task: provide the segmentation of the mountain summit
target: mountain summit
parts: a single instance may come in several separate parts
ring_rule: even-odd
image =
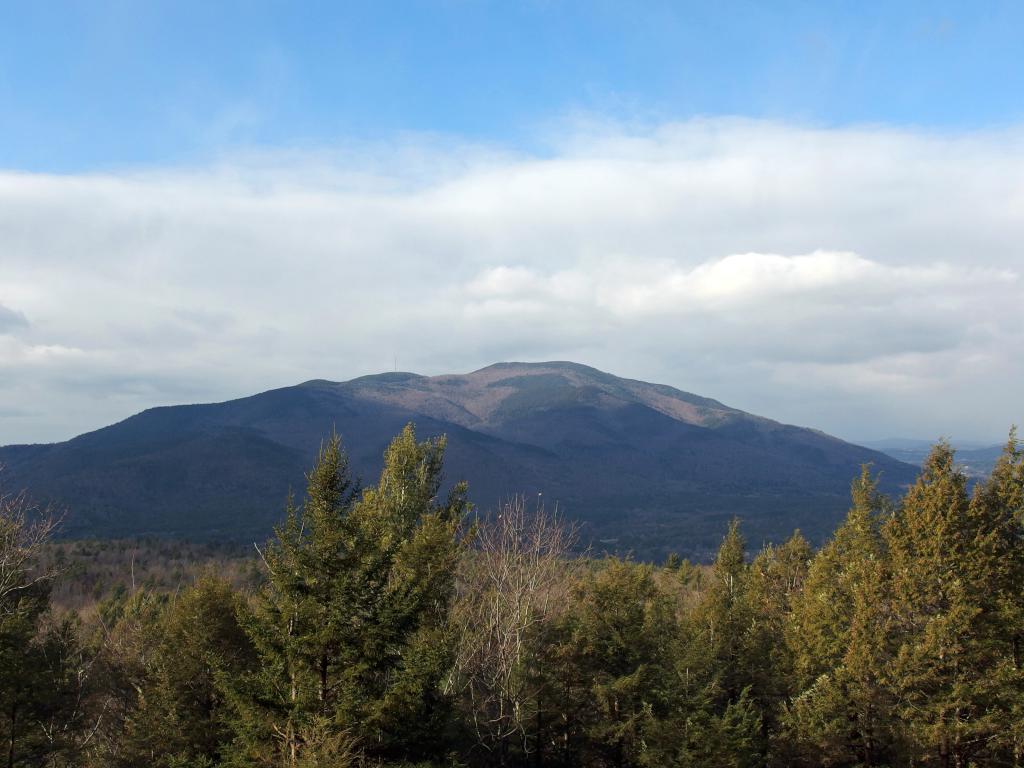
[[[797,526],[815,541],[829,533],[847,508],[849,484],[863,463],[872,463],[890,491],[912,480],[916,469],[885,455],[809,429],[781,424],[672,387],[625,379],[572,362],[520,363],[499,363],[468,374],[427,377],[411,373],[384,373],[341,382],[317,380],[223,403],[155,408],[60,444],[0,447],[5,488],[27,487],[35,496],[67,508],[69,535],[121,536],[150,534],[223,539],[263,538],[280,517],[288,488],[299,489],[321,439],[334,428],[342,436],[356,474],[369,479],[379,470],[384,447],[406,422],[415,421],[419,436],[448,435],[447,478],[469,480],[471,498],[484,509],[517,492],[541,498],[584,526],[584,539],[597,549],[631,550],[642,556],[660,556],[672,550],[703,557],[714,549],[730,517],[740,515],[754,544],[785,537]]]

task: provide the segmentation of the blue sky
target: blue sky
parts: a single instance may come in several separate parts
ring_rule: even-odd
[[[1024,4],[1008,2],[555,2],[418,1],[394,2],[4,2],[0,45],[0,168],[61,172],[198,162],[241,147],[319,146],[339,141],[431,132],[543,151],[544,124],[579,112],[642,122],[686,119],[695,116],[740,115],[826,125],[880,123],[948,130],[1016,123],[1024,110],[1024,58],[1021,54]]]
[[[1012,422],[1023,423],[1019,385],[1024,376],[1024,3],[976,2],[383,2],[0,2],[0,444],[66,439],[156,405],[228,399],[316,378],[340,380],[399,367],[425,374],[471,371],[501,360],[574,360],[625,376],[674,385],[755,413],[862,441],[896,436],[1001,441]]]

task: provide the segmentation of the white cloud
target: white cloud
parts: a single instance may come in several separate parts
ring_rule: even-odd
[[[387,144],[317,153],[268,152],[229,159],[208,168],[65,176],[0,173],[0,388],[6,412],[45,414],[38,418],[0,419],[0,442],[63,438],[154,404],[228,397],[316,377],[343,378],[398,366],[426,373],[467,370],[501,359],[576,358],[620,374],[663,381],[768,415],[856,437],[903,433],[993,437],[1021,416],[1018,389],[1024,367],[1024,256],[1024,131],[945,136],[877,128],[821,129],[739,120],[697,121],[640,130],[591,123],[567,126],[542,157],[450,142]]]
[[[467,284],[465,293],[471,308],[500,305],[515,310],[519,303],[576,302],[626,318],[659,314],[681,314],[720,311],[743,312],[769,301],[796,300],[805,305],[823,303],[862,306],[870,299],[893,301],[898,293],[904,300],[923,296],[930,302],[961,301],[967,293],[1018,295],[1017,274],[1007,269],[988,269],[939,263],[902,267],[886,266],[853,253],[817,251],[811,254],[790,256],[759,253],[734,254],[688,267],[667,259],[649,261],[641,256],[630,258],[614,257],[604,262],[548,273],[519,266],[489,267]]]
[[[80,358],[84,355],[82,350],[58,345],[34,344],[25,344],[14,338],[0,336],[0,371],[12,369],[16,371],[23,366],[36,366],[56,364],[69,359]]]

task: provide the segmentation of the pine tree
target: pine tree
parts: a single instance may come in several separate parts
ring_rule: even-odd
[[[570,668],[569,679],[582,682],[571,709],[579,725],[579,751],[563,755],[579,766],[664,766],[673,751],[674,728],[669,725],[677,710],[677,688],[674,672],[674,658],[678,629],[671,603],[655,584],[651,567],[611,558],[603,564],[597,574],[577,585],[573,609],[567,620],[566,642]]]
[[[307,497],[301,509],[289,502],[286,520],[266,554],[269,583],[243,622],[258,656],[258,669],[234,688],[236,740],[232,750],[235,763],[299,765],[323,752],[353,757],[359,754],[382,759],[409,759],[432,755],[442,750],[450,703],[440,688],[452,659],[445,623],[454,585],[455,565],[464,546],[459,530],[467,509],[464,484],[455,486],[445,503],[437,503],[445,443],[442,439],[417,444],[411,424],[388,447],[379,483],[357,495],[349,478],[346,459],[336,435],[321,451],[317,464],[308,477]]]
[[[943,442],[932,451],[916,484],[909,490],[898,513],[884,528],[892,563],[893,629],[898,645],[892,667],[892,687],[898,698],[898,712],[913,757],[959,768],[984,755],[1005,721],[998,708],[999,684],[992,672],[1000,663],[999,647],[993,644],[988,615],[996,610],[998,567],[992,557],[992,517],[972,507],[967,497],[967,478],[955,467],[953,451]]]
[[[229,585],[211,574],[207,574],[170,603],[158,620],[146,630],[155,635],[155,649],[146,661],[146,677],[137,709],[130,721],[124,739],[125,763],[164,766],[218,764],[226,742],[230,739],[229,712],[223,693],[223,680],[244,673],[254,661],[252,647],[237,621],[241,601]]]
[[[745,682],[748,699],[758,710],[761,722],[763,743],[767,744],[771,732],[775,731],[792,683],[793,655],[786,641],[786,629],[794,603],[801,598],[811,558],[811,547],[798,530],[780,546],[767,545],[751,563],[747,599],[751,614],[751,624],[745,634],[743,656],[748,662],[748,676]]]
[[[714,687],[718,704],[722,707],[737,700],[750,683],[750,660],[746,654],[748,638],[747,634],[753,622],[753,608],[750,601],[749,589],[751,577],[750,566],[746,561],[746,545],[737,520],[733,520],[718,551],[709,583],[692,618],[692,630],[695,636],[693,646],[702,658],[696,659],[693,667],[706,673],[709,685]]]
[[[784,730],[791,763],[801,759],[805,765],[885,765],[893,752],[892,697],[885,685],[887,665],[892,655],[889,615],[890,604],[888,562],[879,527],[886,504],[866,466],[851,488],[852,506],[843,525],[813,559],[802,596],[795,604],[786,637],[794,660],[794,697],[785,717]]]
[[[0,763],[9,767],[55,764],[74,758],[74,742],[62,726],[74,726],[77,718],[72,697],[72,657],[77,644],[76,624],[73,620],[53,622],[50,615],[52,573],[42,567],[40,555],[55,525],[38,512],[23,495],[7,496],[0,494]]]
[[[4,765],[9,767],[40,764],[50,749],[38,726],[39,720],[46,717],[47,700],[41,653],[36,637],[41,616],[47,608],[47,593],[44,585],[31,586],[22,581],[23,591],[0,605],[0,712],[0,737],[2,741]]]
[[[143,738],[141,745],[134,737],[140,733],[136,721],[144,707],[147,694],[153,681],[153,664],[162,640],[158,629],[170,597],[141,587],[130,593],[127,589],[119,590],[98,606],[99,624],[92,640],[94,659],[93,670],[102,692],[96,707],[99,711],[89,742],[87,765],[116,768],[133,766],[150,761],[150,753]]]
[[[994,738],[993,751],[1008,765],[1024,765],[1024,454],[1019,447],[1015,430],[1011,430],[1006,446],[989,479],[978,486],[971,500],[971,513],[981,528],[989,533],[981,542],[982,555],[988,562],[984,577],[993,602],[981,618],[987,636],[998,659],[989,673],[998,681],[999,694],[995,706],[1005,719]]]
[[[683,765],[761,765],[765,761],[767,746],[762,706],[767,696],[754,694],[755,685],[764,694],[765,664],[771,660],[759,655],[763,649],[757,647],[757,612],[751,588],[753,578],[750,565],[746,560],[746,545],[737,520],[733,520],[718,551],[711,575],[697,605],[683,623],[682,651],[676,663],[683,694],[680,758]]]
[[[244,676],[227,690],[236,710],[233,758],[240,762],[298,765],[304,733],[329,714],[335,675],[345,668],[340,640],[331,630],[346,623],[348,606],[335,584],[338,572],[351,560],[346,529],[352,502],[352,483],[339,437],[335,433],[320,450],[315,466],[307,476],[307,496],[301,511],[289,496],[284,523],[276,529],[276,539],[269,544],[264,555],[268,580],[265,588],[257,597],[251,611],[240,610],[240,621],[257,655],[259,669]]]

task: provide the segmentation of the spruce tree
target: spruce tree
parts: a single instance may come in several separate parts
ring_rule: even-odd
[[[992,557],[992,517],[972,507],[967,494],[967,478],[956,468],[952,448],[941,442],[927,459],[921,477],[908,492],[899,511],[884,527],[892,568],[892,631],[898,643],[892,666],[892,688],[898,702],[897,709],[912,758],[933,761],[942,766],[965,766],[984,755],[1006,721],[999,708],[999,682],[993,672],[1002,660],[998,645],[994,645],[989,617],[998,607],[998,565]]]
[[[740,531],[738,520],[733,520],[718,551],[708,586],[692,617],[693,647],[699,655],[692,666],[696,669],[702,668],[708,683],[715,691],[715,699],[720,707],[737,700],[750,683],[750,664],[752,660],[747,656],[748,634],[753,622],[753,610],[749,590],[751,578],[750,567],[746,560],[746,543]]]
[[[698,603],[683,623],[682,651],[677,660],[677,673],[682,685],[682,731],[680,735],[680,762],[684,765],[758,765],[764,763],[767,746],[761,709],[753,690],[766,659],[752,652],[757,613],[751,595],[752,568],[746,559],[746,543],[740,531],[738,520],[733,519],[718,551],[711,575]]]
[[[750,703],[756,706],[761,720],[763,743],[767,745],[771,733],[775,730],[792,683],[793,654],[786,642],[786,631],[793,604],[801,598],[811,557],[811,547],[798,530],[780,546],[767,545],[751,563],[747,601],[750,607],[751,625],[745,634],[743,657],[748,660],[748,678],[744,681]]]
[[[65,621],[51,621],[50,604],[53,573],[42,566],[41,555],[54,525],[34,508],[24,495],[6,496],[0,493],[0,764],[13,768],[17,766],[58,765],[76,759],[72,729],[77,723],[74,697],[76,652],[78,648],[77,624],[72,617]]]
[[[989,479],[977,486],[970,505],[972,515],[988,534],[982,541],[982,556],[989,562],[985,576],[992,602],[981,618],[997,659],[991,673],[998,681],[998,697],[994,705],[1004,716],[1004,725],[999,729],[992,746],[995,755],[1009,765],[1024,765],[1024,454],[1019,447],[1015,430],[1011,430],[1006,446]]]
[[[138,722],[154,680],[153,667],[161,641],[159,626],[167,606],[169,596],[141,587],[130,593],[127,589],[119,589],[109,598],[100,603],[98,612],[100,623],[94,638],[96,653],[94,673],[101,682],[103,690],[94,732],[89,740],[87,764],[115,768],[146,764],[152,761],[151,752],[146,741],[147,734]]]
[[[129,722],[124,739],[124,763],[163,766],[219,764],[222,752],[231,735],[229,724],[230,713],[223,695],[224,682],[244,673],[253,665],[253,649],[237,620],[241,600],[226,582],[208,573],[173,600],[156,622],[145,630],[154,635],[155,647],[146,660],[146,675],[137,709]]]
[[[445,502],[437,503],[445,444],[443,438],[418,444],[411,424],[388,446],[379,483],[356,494],[336,435],[322,449],[308,480],[307,496],[301,508],[289,503],[286,520],[265,555],[269,582],[242,623],[256,650],[258,668],[233,688],[236,736],[232,751],[235,764],[297,765],[327,757],[339,764],[360,756],[384,760],[420,759],[442,753],[450,703],[440,686],[452,659],[445,623],[454,585],[455,566],[464,544],[459,530],[467,509],[464,484],[456,485]]]
[[[877,483],[866,466],[851,488],[852,504],[844,523],[812,561],[803,594],[795,603],[786,638],[793,655],[794,696],[784,719],[783,748],[793,761],[809,765],[884,765],[893,755],[893,698],[886,685],[886,671],[892,655],[888,564],[880,527],[886,504],[877,490]]]
[[[329,629],[346,626],[350,606],[336,584],[338,574],[352,558],[346,529],[352,502],[352,483],[339,437],[335,433],[320,450],[315,466],[307,476],[307,496],[301,511],[289,497],[285,519],[263,555],[268,581],[250,611],[242,610],[239,617],[258,659],[257,669],[227,688],[236,712],[233,724],[236,735],[232,756],[237,763],[297,765],[318,721],[329,718],[335,678],[344,668],[342,641]]]
[[[26,578],[17,585],[17,593],[0,602],[0,708],[0,737],[2,745],[3,764],[11,767],[41,764],[51,749],[38,725],[40,720],[47,718],[48,700],[44,659],[37,638],[39,624],[48,606],[48,590],[45,584],[31,585]]]
[[[671,723],[677,712],[678,688],[674,673],[674,655],[679,632],[672,606],[656,584],[651,567],[611,558],[603,564],[598,573],[578,584],[572,610],[567,620],[566,648],[570,669],[568,679],[582,682],[573,697],[576,703],[570,706],[579,729],[574,736],[580,748],[562,756],[577,766],[664,766],[673,754],[676,728]]]

